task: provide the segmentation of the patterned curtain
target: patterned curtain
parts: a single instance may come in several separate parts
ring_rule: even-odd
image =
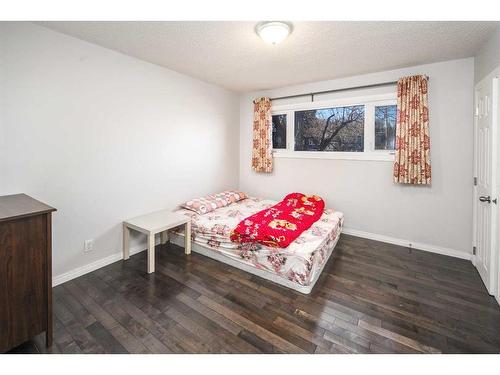
[[[414,184],[431,184],[430,148],[429,125],[428,96],[428,77],[421,75],[404,77],[398,81],[397,117],[396,134],[396,154],[394,168],[394,181],[397,183]]]
[[[269,98],[265,97],[254,100],[254,110],[253,133],[252,167],[253,170],[257,172],[264,172],[268,173],[272,172],[273,167],[272,150],[272,127],[271,106],[271,102]]]

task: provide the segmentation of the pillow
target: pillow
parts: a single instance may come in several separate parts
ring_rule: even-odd
[[[227,206],[238,201],[248,198],[248,196],[243,192],[230,190],[215,194],[214,194],[199,198],[194,199],[184,203],[181,207],[191,210],[201,215],[209,212],[213,211],[218,208]]]

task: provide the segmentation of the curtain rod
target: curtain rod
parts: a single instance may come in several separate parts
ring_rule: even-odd
[[[280,97],[270,98],[271,101],[276,100],[288,99],[307,96],[311,96],[311,100],[314,101],[314,96],[317,95],[338,92],[360,89],[365,89],[384,86],[393,85],[397,84],[398,81],[389,81],[391,82],[386,82],[374,84],[359,86],[342,88],[323,91],[315,92],[300,94],[285,96]]]

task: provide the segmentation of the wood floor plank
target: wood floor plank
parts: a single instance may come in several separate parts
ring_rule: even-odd
[[[91,325],[87,327],[87,331],[96,339],[103,348],[107,354],[124,354],[128,352],[115,337],[111,334],[110,330],[103,327],[100,322],[96,322]]]
[[[404,336],[398,334],[377,326],[374,326],[369,323],[360,320],[358,324],[361,327],[367,330],[369,330],[380,335],[410,347],[419,351],[423,353],[441,353],[441,351],[435,348],[429,346],[423,345],[416,341]]]
[[[107,329],[110,330],[119,325],[119,323],[106,311],[89,296],[84,290],[80,288],[76,282],[71,282],[71,281],[67,283],[66,282],[65,287],[92,315],[96,319]]]
[[[343,235],[312,292],[304,295],[195,253],[186,256],[182,248],[168,243],[156,247],[156,273],[146,273],[146,252],[142,252],[125,261],[117,262],[54,288],[54,346],[45,350],[42,335],[16,348],[16,352],[37,353],[316,353],[500,353],[500,309],[494,298],[488,295],[476,270],[468,261],[346,235]]]
[[[227,308],[203,296],[198,297],[200,302],[213,310],[225,315],[234,322],[249,331],[253,333],[262,339],[272,344],[272,345],[285,352],[294,353],[305,353],[305,351],[267,330]]]
[[[274,324],[287,330],[292,333],[300,337],[313,343],[317,346],[321,346],[322,348],[327,349],[331,348],[331,343],[324,339],[323,338],[324,330],[320,336],[291,322],[281,317],[277,317],[274,321]]]
[[[104,294],[110,291],[111,288],[98,279],[95,284],[83,281],[82,283],[85,290],[102,303],[103,308],[112,318],[118,322],[123,329],[113,331],[120,335],[122,345],[130,349],[135,348],[134,353],[164,353],[170,351],[158,338],[154,337],[145,326],[148,322],[146,319],[139,322],[128,313],[125,308],[126,303],[115,302],[116,295],[112,293],[110,294]],[[104,286],[103,290],[108,291],[103,292],[95,285]]]
[[[176,296],[179,300],[206,317],[221,327],[232,333],[234,335],[238,335],[242,328],[228,319],[200,303],[200,302],[182,293],[181,293]]]
[[[54,336],[54,343],[60,353],[65,354],[78,354],[83,353],[81,349],[68,331],[67,327],[60,321],[57,316],[53,316]]]

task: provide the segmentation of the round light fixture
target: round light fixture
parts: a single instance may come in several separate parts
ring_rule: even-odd
[[[271,22],[262,22],[256,26],[256,33],[267,43],[275,45],[281,42],[291,33],[292,29],[291,25],[284,22],[273,21]]]

